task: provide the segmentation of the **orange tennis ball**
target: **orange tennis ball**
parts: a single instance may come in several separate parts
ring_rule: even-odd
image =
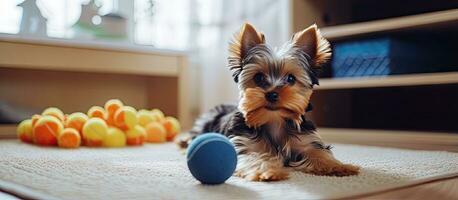
[[[161,110],[157,109],[153,109],[151,112],[155,120],[153,121],[157,121],[162,122],[160,121],[164,120],[165,116],[163,112]]]
[[[66,128],[59,134],[58,139],[58,146],[64,148],[78,148],[81,144],[81,137],[79,133],[76,129],[72,128]]]
[[[126,136],[127,140],[126,141],[127,145],[143,145],[144,142],[146,137],[146,132],[144,128],[138,125],[137,124],[134,128],[130,129],[126,132]]]
[[[91,118],[87,120],[83,127],[82,131],[83,135],[83,140],[85,145],[93,147],[99,147],[103,145],[103,141],[108,131],[108,127],[105,121],[101,119],[96,117],[97,118]]]
[[[118,99],[111,99],[107,101],[104,106],[105,110],[107,111],[109,115],[114,116],[114,115],[118,109],[124,106],[124,104]]]
[[[33,135],[32,120],[30,119],[26,119],[28,120],[24,120],[18,125],[17,130],[17,135],[20,140],[27,143],[33,143]]]
[[[151,122],[156,121],[154,114],[150,111],[146,110],[140,110],[139,112],[138,110],[137,116],[138,120],[138,124],[144,127],[145,127]]]
[[[113,127],[110,127],[106,136],[104,139],[103,144],[106,147],[122,147],[126,146],[126,137],[125,133],[121,130],[117,128]]]
[[[63,129],[63,125],[61,121],[55,117],[53,116],[42,116],[36,123],[34,127],[33,128],[33,139],[35,144],[46,146],[52,146],[57,145],[57,138],[60,133]]]
[[[172,141],[175,136],[179,133],[181,128],[180,129],[180,124],[178,120],[176,118],[172,117],[168,116],[170,117],[166,117],[162,122],[162,124],[166,130],[167,134],[167,138],[166,136],[167,141]]]
[[[79,112],[78,112],[68,115],[67,119],[64,124],[65,128],[72,128],[76,129],[82,136],[82,129],[86,121],[89,119],[87,115],[83,113]]]
[[[137,113],[137,112],[135,109],[135,108],[128,106],[124,106],[117,110],[117,111],[114,116],[114,122],[115,126],[125,131],[125,130],[132,129],[138,124]]]
[[[105,120],[107,119],[108,115],[104,108],[103,108],[99,106],[95,106],[91,107],[88,111],[87,116],[90,118],[99,118]]]
[[[114,121],[114,116],[117,110],[124,106],[124,104],[118,99],[110,99],[105,103],[104,107],[108,114],[107,119],[107,121],[108,125],[113,126],[115,126]]]
[[[41,117],[42,116],[38,114],[34,114],[31,119],[32,123],[32,127],[34,127],[36,123]]]
[[[157,122],[151,122],[145,127],[146,135],[146,142],[157,143],[165,142],[166,140],[167,133],[166,130],[161,123]]]
[[[50,115],[48,116],[53,116],[60,120],[62,123],[65,119],[65,116],[63,112],[59,109],[55,107],[48,107],[50,108],[46,108],[42,113],[43,116]]]

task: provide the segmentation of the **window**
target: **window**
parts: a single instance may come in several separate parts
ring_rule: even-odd
[[[190,0],[158,0],[154,1],[153,13],[152,17],[147,10],[149,0],[136,0],[135,3],[135,42],[139,44],[153,45],[160,48],[184,49],[188,49],[188,40],[190,32],[190,27],[191,23],[190,18]]]
[[[98,15],[102,16],[113,12],[118,13],[127,19],[127,41],[134,43],[145,45],[152,45],[159,48],[176,49],[184,50],[188,48],[189,28],[190,22],[189,18],[190,0],[121,0],[94,0],[94,3],[99,6]],[[91,0],[25,0],[37,6],[41,14],[46,20],[46,36],[55,38],[82,39],[76,32],[74,25],[78,20],[81,14],[82,4],[88,4]],[[20,34],[21,21],[24,9],[18,5],[25,2],[24,0],[0,0],[0,33]],[[101,19],[96,18],[94,22]],[[154,6],[151,8],[151,2]],[[97,36],[96,39],[101,39]]]

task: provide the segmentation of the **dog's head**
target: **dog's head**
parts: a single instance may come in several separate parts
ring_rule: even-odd
[[[266,45],[264,35],[256,30],[251,24],[244,24],[240,31],[236,34],[230,45],[229,67],[233,73],[233,77],[240,90],[240,97],[239,108],[244,115],[248,126],[253,127],[258,127],[270,122],[282,122],[286,119],[292,119],[296,124],[300,123],[307,107],[312,93],[313,85],[318,84],[317,71],[331,56],[331,52],[329,42],[323,38],[315,25],[310,26],[304,30],[294,34],[291,40],[278,49],[273,49]]]

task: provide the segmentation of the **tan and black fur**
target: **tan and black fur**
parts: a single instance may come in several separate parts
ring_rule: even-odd
[[[246,23],[235,36],[230,45],[230,56],[228,60],[228,65],[231,71],[240,91],[240,100],[238,105],[221,105],[202,115],[197,121],[187,137],[179,137],[179,145],[184,148],[197,135],[209,132],[216,132],[226,135],[234,144],[239,157],[235,175],[252,181],[272,181],[286,179],[290,170],[295,170],[320,175],[342,176],[355,175],[359,173],[359,167],[348,164],[344,164],[334,158],[329,146],[325,145],[317,133],[314,125],[305,115],[313,90],[313,86],[318,84],[317,73],[322,64],[326,63],[332,54],[328,41],[323,38],[315,24],[296,34],[281,48],[275,50],[266,45],[264,35],[256,31],[252,25]]]

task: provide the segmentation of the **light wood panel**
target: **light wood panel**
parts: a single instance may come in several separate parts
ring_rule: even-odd
[[[156,55],[141,53],[102,50],[77,48],[57,46],[51,46],[40,44],[11,42],[0,41],[0,64],[6,67],[45,70],[73,71],[82,72],[111,73],[127,74],[148,75],[178,76],[178,65],[176,57],[170,56]]]
[[[25,108],[31,108],[35,110],[42,110],[47,107],[54,106],[61,108],[64,112],[68,113],[78,111],[86,112],[91,105],[103,105],[105,101],[111,98],[120,98],[127,104],[139,108],[144,108],[149,106],[148,97],[148,83],[149,77],[145,76],[140,76],[108,74],[102,74],[50,71],[0,68],[0,99]],[[172,86],[165,84],[160,87],[167,88],[171,93],[178,91]],[[166,97],[167,93],[162,95]]]
[[[353,36],[365,34],[394,31],[404,30],[411,29],[415,29],[430,28],[439,25],[451,27],[456,26],[458,22],[458,9],[452,9],[448,10],[428,13],[408,16],[385,19],[366,22],[357,23],[334,26],[326,27],[321,28],[322,33],[327,39],[331,40],[343,38]]]
[[[0,139],[8,139],[17,138],[16,133],[16,124],[0,124]]]
[[[440,73],[431,73],[415,74],[401,75],[379,76],[369,77],[347,78],[328,78],[320,79],[320,85],[314,88],[318,90],[340,89],[359,88],[382,87],[410,86],[423,85],[448,84],[453,84],[458,83],[458,72],[444,72]]]
[[[179,61],[180,68],[178,73],[180,78],[177,83],[178,93],[176,98],[178,101],[178,111],[184,110],[187,112],[178,112],[178,116],[181,121],[182,126],[185,130],[191,128],[193,123],[193,118],[196,118],[193,116],[192,109],[193,107],[197,106],[197,102],[193,102],[199,99],[194,96],[196,94],[191,92],[191,88],[192,90],[191,84],[198,84],[197,82],[193,82],[191,78],[191,71],[189,68],[188,58],[182,57]],[[199,88],[195,88],[194,92],[196,90]]]

